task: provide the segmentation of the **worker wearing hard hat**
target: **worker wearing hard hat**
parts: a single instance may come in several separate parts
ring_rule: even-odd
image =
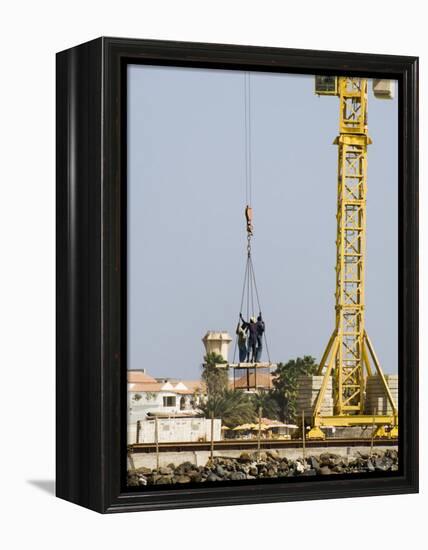
[[[257,340],[257,323],[255,317],[251,317],[249,322],[245,322],[240,312],[240,318],[242,322],[242,327],[246,332],[248,336],[247,362],[256,362]]]

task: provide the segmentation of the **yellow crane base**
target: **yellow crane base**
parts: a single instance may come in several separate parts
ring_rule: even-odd
[[[385,426],[379,426],[375,432],[374,434],[374,438],[379,439],[397,439],[398,437],[398,428],[399,427],[395,426],[388,430]]]
[[[367,426],[372,426],[375,430],[373,438],[383,439],[398,439],[398,418],[393,415],[377,415],[373,416],[369,415],[344,415],[340,416],[314,416],[312,426],[306,436],[308,440],[324,440],[326,436],[321,428],[334,427]]]
[[[315,427],[311,428],[306,437],[311,440],[325,440],[326,437],[324,432],[318,427],[317,426]]]
[[[373,437],[377,439],[384,439],[389,438],[389,433],[385,426],[379,426],[376,430]]]
[[[399,433],[398,426],[394,426],[389,432],[389,437],[392,439],[397,439],[399,435]]]

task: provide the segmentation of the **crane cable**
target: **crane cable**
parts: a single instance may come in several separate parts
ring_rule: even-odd
[[[255,275],[251,252],[251,240],[253,235],[252,216],[252,175],[251,120],[251,88],[250,73],[246,72],[244,75],[244,99],[245,115],[244,119],[245,133],[245,184],[246,206],[245,213],[247,225],[247,260],[245,268],[244,279],[241,298],[240,311],[238,318],[238,326],[240,323],[240,317],[246,298],[246,309],[247,319],[255,313],[254,306],[254,292],[257,303],[258,311],[261,312],[260,300]],[[269,363],[271,362],[268,344],[265,331],[263,334]],[[233,362],[235,362],[237,343],[237,339],[235,339]]]
[[[251,207],[252,199],[252,170],[251,129],[251,88],[250,73],[246,72],[244,76],[244,92],[245,102],[244,100],[245,114],[244,121],[245,127],[245,169],[246,191],[246,204]]]

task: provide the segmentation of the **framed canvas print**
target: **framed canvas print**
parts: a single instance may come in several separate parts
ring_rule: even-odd
[[[109,38],[100,38],[57,54],[57,496],[100,512],[114,512],[408,493],[418,491],[418,60],[412,57]]]

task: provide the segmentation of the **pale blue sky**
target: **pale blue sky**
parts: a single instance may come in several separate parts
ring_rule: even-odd
[[[234,336],[239,309],[246,256],[245,215],[245,174],[244,73],[235,71],[158,67],[131,65],[128,70],[128,368],[146,368],[151,375],[186,379],[199,377],[204,351],[201,339],[208,330],[226,330]],[[309,353],[319,360],[334,326],[337,146],[331,144],[338,133],[338,98],[314,96],[313,76],[260,73],[251,73],[252,160],[254,224],[253,257],[272,361],[279,362]],[[374,99],[370,82],[368,129],[374,144],[369,146],[368,179],[366,290],[366,327],[385,372],[397,372],[397,222],[398,102]]]

